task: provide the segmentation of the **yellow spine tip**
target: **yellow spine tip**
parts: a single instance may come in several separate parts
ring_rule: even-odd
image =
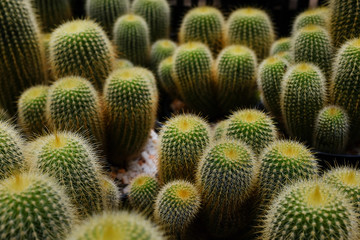
[[[316,185],[314,190],[310,193],[308,199],[308,203],[313,206],[318,206],[323,204],[325,199],[324,198],[324,197],[320,190],[320,186],[318,185]]]

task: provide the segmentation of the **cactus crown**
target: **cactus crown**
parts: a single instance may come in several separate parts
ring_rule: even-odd
[[[281,38],[274,42],[271,47],[270,54],[270,55],[274,55],[279,53],[289,51],[291,48],[291,38],[287,37],[288,38]]]
[[[293,25],[293,33],[294,33],[304,27],[310,25],[315,25],[326,28],[326,30],[329,26],[329,9],[325,7],[320,7],[313,9],[307,10],[303,12],[297,16]]]

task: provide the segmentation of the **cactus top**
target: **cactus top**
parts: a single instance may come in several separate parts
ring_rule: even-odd
[[[271,47],[270,54],[270,55],[274,55],[283,52],[290,51],[291,47],[291,38],[289,37],[285,38],[281,38],[274,42]]]
[[[293,33],[308,25],[315,25],[326,28],[326,30],[329,26],[329,9],[325,7],[318,7],[320,8],[311,9],[303,12],[297,16],[293,25]]]

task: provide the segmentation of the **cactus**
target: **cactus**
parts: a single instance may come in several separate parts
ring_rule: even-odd
[[[145,217],[133,212],[119,211],[121,212],[105,212],[99,215],[95,215],[83,222],[79,225],[74,227],[71,234],[65,240],[107,240],[120,239],[133,240],[137,239],[156,240],[165,240],[164,234],[149,220],[145,218]]]
[[[267,14],[263,11],[259,9],[253,8],[243,8],[235,11],[231,14],[228,20],[225,32],[226,40],[227,45],[234,44],[241,44],[249,47],[253,49],[257,56],[258,61],[260,62],[269,55],[270,49],[274,41],[275,36],[271,20]]]
[[[46,79],[45,62],[45,57],[40,40],[40,33],[34,16],[29,1],[25,0],[7,0],[5,1],[0,1],[0,50],[0,105],[11,115],[15,115],[17,108],[16,103],[22,92],[30,86],[43,83]]]
[[[208,125],[204,120],[197,116],[189,114],[185,114],[183,115],[179,115],[172,118],[167,122],[161,130],[160,136],[159,163],[158,167],[160,182],[164,184],[175,179],[179,179],[194,180],[195,169],[201,157],[210,141],[210,129]]]
[[[349,132],[349,120],[346,112],[342,108],[335,106],[327,106],[322,109],[317,116],[315,126],[313,137],[313,145],[317,150],[326,152],[335,153],[342,153],[345,149],[347,145]]]
[[[329,35],[325,29],[314,25],[308,25],[297,32],[293,38],[292,43],[292,53],[295,63],[301,63],[303,62],[312,63],[320,68],[325,76],[328,78],[331,76],[332,65],[333,51],[331,40]]]
[[[332,38],[334,42],[334,46],[338,48],[342,46],[346,41],[351,39],[360,37],[360,30],[358,27],[360,24],[360,17],[359,4],[358,0],[329,0],[330,16],[330,31]]]
[[[162,39],[164,40],[159,40],[154,43],[151,48],[150,56],[151,62],[151,67],[154,73],[156,73],[159,65],[162,60],[173,55],[175,51],[177,46],[176,43],[170,40]]]
[[[138,65],[145,67],[149,64],[150,58],[150,50],[149,29],[147,24],[143,18],[139,16],[132,14],[124,15],[117,20],[114,26],[114,42],[116,46],[119,56],[126,59],[130,60],[133,64]]]
[[[170,26],[170,9],[168,1],[164,0],[134,0],[132,4],[132,12],[138,15],[143,17],[146,21],[149,28],[151,42],[155,42],[157,40],[165,38],[169,38]]]
[[[356,215],[353,207],[345,197],[333,187],[317,180],[310,180],[297,183],[286,187],[275,200],[271,206],[264,223],[263,235],[261,239],[265,240],[276,239],[344,239],[353,240],[358,239],[358,223],[356,219]]]
[[[21,174],[17,174],[0,182],[0,210],[1,214],[0,223],[0,239],[36,240],[43,239],[55,240],[62,239],[66,236],[74,221],[74,215],[68,199],[66,195],[60,187],[50,178],[45,176],[32,173],[25,173]]]
[[[324,28],[328,30],[330,26],[330,20],[329,16],[331,10],[326,7],[318,7],[320,8],[310,9],[305,11],[299,14],[296,18],[293,24],[292,34],[293,33],[294,34],[302,28],[311,25],[315,25]]]
[[[180,46],[179,46],[175,52],[174,58],[173,71],[175,82],[180,96],[188,107],[193,111],[212,116],[217,114],[214,89],[215,81],[213,78],[212,69],[213,61],[211,52],[206,45],[196,42],[189,42]]]
[[[196,184],[202,196],[203,207],[207,216],[209,230],[214,234],[218,236],[228,236],[240,228],[241,224],[239,221],[241,217],[237,215],[240,208],[251,195],[256,186],[257,174],[257,166],[256,159],[250,148],[240,141],[230,140],[225,140],[217,143],[207,149],[200,162],[197,169],[196,180]]]
[[[289,69],[284,77],[281,89],[280,103],[282,112],[282,117],[285,123],[285,126],[289,135],[302,141],[311,142],[317,113],[319,112],[326,103],[327,99],[326,94],[326,86],[325,79],[319,68],[311,64],[301,63],[293,66]]]
[[[282,81],[285,74],[290,64],[285,60],[277,56],[273,56],[266,59],[260,64],[258,72],[258,86],[260,90],[264,105],[266,106],[266,109],[270,111],[272,115],[277,117],[281,116],[280,100],[281,88]]]
[[[101,186],[104,194],[103,201],[104,208],[111,211],[111,210],[115,210],[120,209],[118,208],[122,206],[122,203],[120,199],[120,192],[117,185],[114,182],[114,181],[107,177],[102,177],[101,180]]]
[[[213,130],[213,140],[216,141],[226,138],[226,130],[229,122],[228,119],[226,119],[221,121],[216,124]]]
[[[106,81],[103,93],[104,100],[104,104],[106,111],[106,120],[108,124],[108,140],[109,154],[113,155],[112,160],[114,164],[120,165],[124,165],[127,160],[139,154],[147,141],[151,130],[155,124],[158,99],[158,94],[155,83],[155,79],[152,73],[144,68],[135,67],[117,70],[112,73]]]
[[[274,141],[277,137],[277,131],[272,119],[263,112],[255,109],[245,109],[234,112],[229,118],[228,125],[226,131],[226,136],[229,138],[240,140],[244,142],[250,146],[254,153],[258,155],[266,146]]]
[[[198,41],[207,44],[209,48],[215,56],[218,54],[223,47],[224,41],[223,32],[225,23],[224,18],[221,12],[217,9],[213,7],[205,6],[194,8],[187,13],[182,21],[179,36],[179,40],[181,44],[192,41]]]
[[[153,212],[155,199],[160,189],[158,181],[153,177],[149,175],[142,174],[136,177],[130,184],[129,201],[131,206],[142,213],[147,216],[151,216]]]
[[[102,88],[104,82],[110,72],[112,71],[114,58],[114,53],[110,42],[102,28],[96,23],[90,20],[74,20],[65,23],[57,28],[52,34],[49,45],[50,51],[51,67],[55,76],[58,78],[75,75],[83,77],[91,81],[98,90]]]
[[[121,16],[125,14],[129,11],[130,4],[129,0],[87,0],[85,5],[86,15],[92,19],[96,20],[104,29],[110,36],[113,31],[113,26],[116,20]]]
[[[216,60],[215,69],[215,73],[217,85],[217,94],[218,104],[225,114],[244,106],[250,105],[252,100],[256,94],[256,82],[257,62],[256,57],[253,51],[245,46],[237,45],[233,45],[223,49]]]
[[[134,66],[129,60],[125,59],[116,59],[114,63],[114,71],[120,69],[134,67]]]
[[[19,122],[22,127],[26,133],[30,136],[35,135],[41,135],[46,128],[47,124],[46,113],[45,115],[46,107],[46,103],[48,94],[49,86],[39,85],[30,88],[23,93],[20,98],[18,104],[18,114]]]
[[[161,61],[159,65],[157,73],[159,77],[159,79],[158,77],[160,87],[170,96],[174,98],[178,97],[178,92],[174,77],[173,76],[173,66],[174,60],[173,56],[171,56]]]
[[[80,135],[73,133],[60,132],[41,137],[32,142],[25,151],[30,167],[41,173],[47,174],[56,179],[65,189],[73,204],[78,211],[79,216],[84,217],[93,213],[103,210],[103,194],[101,186],[101,172],[100,165],[94,151],[88,143]]]
[[[279,53],[283,52],[290,51],[291,47],[291,38],[287,37],[288,38],[281,38],[275,41],[272,45],[270,51],[270,55],[272,56]]]
[[[290,65],[293,64],[293,59],[292,55],[290,51],[284,51],[286,52],[281,52],[274,55],[274,57],[278,57],[288,62]]]
[[[164,186],[161,190],[156,199],[155,204],[154,216],[157,222],[164,227],[170,235],[175,236],[179,236],[183,235],[200,210],[200,195],[198,191],[194,185],[186,181],[182,180],[178,180],[169,183]]]
[[[70,2],[69,0],[59,0],[55,1],[51,0],[31,0],[35,12],[39,17],[40,26],[44,32],[49,33],[55,28],[59,25],[66,21],[71,19],[72,16]]]
[[[102,113],[102,108],[98,94],[90,82],[83,78],[79,77],[65,77],[55,82],[49,89],[48,98],[46,109],[46,115],[49,120],[49,124],[57,130],[66,130],[75,132],[79,131],[90,140],[97,145],[102,144],[105,138],[104,135],[104,123]]]

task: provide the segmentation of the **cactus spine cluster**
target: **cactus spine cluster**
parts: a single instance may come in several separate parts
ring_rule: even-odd
[[[177,47],[176,43],[170,40],[164,39],[156,41],[153,45],[152,44],[150,56],[151,62],[151,67],[154,73],[156,73],[158,69],[158,67],[161,61],[173,55]]]
[[[72,225],[74,221],[74,215],[68,199],[62,189],[52,179],[45,176],[32,173],[25,173],[21,174],[17,174],[0,182],[0,210],[1,214],[0,223],[0,239],[32,240],[47,239],[51,240],[64,239]]]
[[[0,39],[0,105],[12,115],[16,113],[17,108],[16,103],[22,92],[30,86],[43,83],[46,79],[45,62],[45,57],[40,40],[40,33],[34,16],[29,1],[23,0],[8,0],[0,2],[0,30],[1,34]]]
[[[224,18],[221,12],[217,8],[206,6],[198,7],[191,10],[186,14],[181,24],[179,36],[179,40],[181,44],[192,41],[198,41],[207,44],[209,48],[215,56],[223,48],[224,42],[223,32],[225,23]]]
[[[120,199],[120,192],[117,185],[116,185],[114,181],[109,178],[110,177],[102,177],[101,180],[101,187],[102,189],[104,194],[103,201],[104,208],[111,211],[111,210],[115,210],[119,209],[120,206],[121,208],[122,203]]]
[[[173,76],[173,66],[174,60],[173,56],[167,58],[160,62],[157,72],[159,79],[159,84],[162,89],[170,96],[174,98],[178,96],[178,92],[174,77]]]
[[[291,47],[291,38],[287,37],[288,38],[281,38],[275,41],[272,45],[270,51],[270,55],[272,56],[279,53],[283,52],[290,51]]]
[[[187,114],[183,115],[179,115],[172,118],[167,122],[165,124],[161,131],[160,136],[159,163],[159,174],[160,182],[164,184],[172,180],[179,179],[194,180],[194,176],[197,164],[208,145],[210,141],[210,129],[207,123],[202,119],[194,115]]]
[[[254,50],[257,56],[259,62],[268,56],[275,37],[273,28],[272,23],[268,15],[263,11],[259,9],[253,8],[243,8],[235,11],[231,14],[228,20],[225,32],[227,45],[234,44],[241,44],[249,47]]]
[[[0,121],[6,121],[10,120],[10,117],[8,113],[6,112],[8,111],[6,111],[0,107]]]
[[[315,25],[324,28],[328,30],[330,26],[330,16],[329,18],[330,11],[331,10],[326,7],[318,7],[320,8],[310,9],[305,11],[299,14],[296,18],[294,23],[293,24],[293,31],[292,29],[293,34],[294,34],[302,28],[311,25]]]
[[[170,9],[169,4],[167,0],[134,0],[132,4],[132,12],[138,15],[143,17],[147,23],[150,33],[150,39],[152,43],[160,39],[167,38],[169,37],[170,25]]]
[[[101,89],[106,78],[113,68],[114,53],[110,42],[102,28],[96,23],[90,20],[75,20],[64,23],[60,26],[52,33],[49,45],[50,51],[51,65],[54,75],[58,78],[75,75],[83,77],[91,81],[98,90]]]

